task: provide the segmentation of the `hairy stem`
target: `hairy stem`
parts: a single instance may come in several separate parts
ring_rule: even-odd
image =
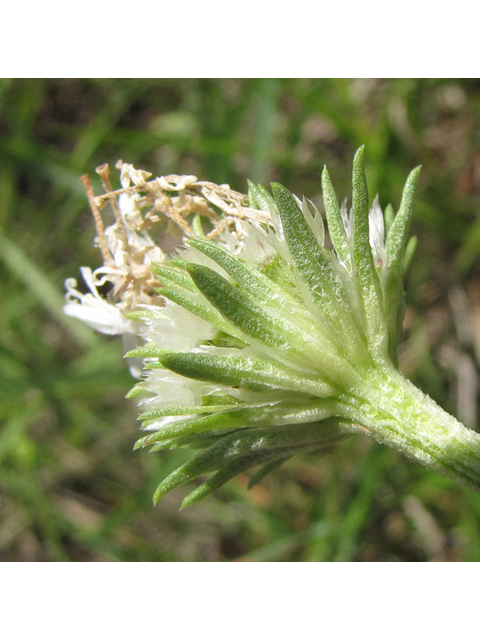
[[[368,387],[343,397],[345,416],[354,421],[378,441],[391,447],[426,466],[480,493],[480,434],[468,429],[405,378],[396,369],[387,366],[370,371]]]

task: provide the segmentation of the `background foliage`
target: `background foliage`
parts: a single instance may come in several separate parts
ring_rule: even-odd
[[[465,80],[100,80],[2,80],[0,86],[0,554],[2,561],[351,561],[480,561],[480,497],[364,438],[353,438],[327,454],[298,457],[247,492],[248,476],[241,476],[203,502],[183,512],[177,511],[185,488],[172,492],[154,509],[150,499],[159,481],[185,458],[186,452],[130,451],[138,435],[135,405],[123,397],[133,384],[123,363],[121,341],[98,335],[62,314],[64,278],[78,275],[79,265],[99,266],[101,257],[92,246],[94,229],[78,177],[87,172],[96,179],[95,166],[121,158],[156,174],[188,173],[245,191],[247,177],[265,184],[274,179],[320,203],[320,173],[326,162],[339,196],[348,196],[352,156],[359,144],[366,143],[367,171],[372,197],[379,192],[381,205],[398,204],[406,174],[416,164],[423,163],[414,224],[420,243],[407,281],[407,310],[400,368],[420,387],[469,426],[476,428],[480,342],[480,216],[480,82]]]

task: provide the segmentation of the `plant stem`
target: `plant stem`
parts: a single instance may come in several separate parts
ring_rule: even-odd
[[[417,388],[393,367],[386,366],[382,368],[375,367],[375,371],[370,370],[365,387],[342,398],[345,409],[344,415],[356,423],[361,431],[366,432],[378,441],[391,447],[430,468],[480,493],[480,434],[467,428],[446,412],[429,397]]]

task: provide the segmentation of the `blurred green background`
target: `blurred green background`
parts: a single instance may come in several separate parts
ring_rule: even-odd
[[[110,80],[0,80],[0,560],[9,561],[480,561],[480,496],[365,438],[353,438],[329,453],[297,457],[247,492],[248,476],[240,476],[201,503],[182,512],[178,511],[185,487],[171,493],[154,509],[151,498],[156,485],[189,454],[183,451],[156,453],[131,450],[138,436],[135,404],[123,398],[133,384],[123,360],[121,340],[98,335],[62,313],[64,278],[79,277],[79,265],[100,266],[100,254],[92,245],[94,229],[79,177],[88,171],[100,193],[95,166],[120,159],[157,174],[189,173],[245,192],[247,177],[266,184],[273,179],[321,204],[320,173],[326,162],[340,198],[349,196],[351,162],[355,149],[365,142],[370,195],[380,194],[380,203],[398,205],[404,180],[412,167],[423,164],[413,230],[420,242],[407,281],[407,311],[400,366],[407,376],[466,424],[476,429],[480,341],[480,82],[471,80],[372,79],[310,80]]]

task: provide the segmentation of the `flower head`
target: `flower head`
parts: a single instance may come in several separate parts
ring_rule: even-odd
[[[339,205],[326,167],[321,182],[331,249],[326,246],[323,218],[309,200],[299,200],[280,184],[272,184],[272,195],[259,185],[249,184],[248,198],[223,186],[198,182],[194,176],[172,176],[148,182],[150,175],[120,163],[123,189],[109,196],[119,197],[116,223],[101,234],[109,264],[95,272],[82,270],[91,293],[83,295],[75,291],[73,281],[67,281],[67,311],[106,333],[134,332],[143,344],[126,355],[144,359],[144,375],[129,395],[138,397],[145,434],[135,447],[151,446],[154,450],[182,447],[200,450],[192,459],[167,477],[158,488],[154,500],[187,481],[208,474],[214,474],[187,497],[184,506],[203,497],[243,470],[259,465],[261,469],[252,477],[251,484],[296,453],[325,448],[357,432],[368,433],[430,466],[438,465],[438,455],[429,451],[425,428],[412,439],[408,432],[413,419],[426,424],[439,408],[430,407],[425,416],[418,407],[429,403],[396,369],[396,355],[403,313],[403,277],[414,249],[414,241],[406,243],[419,167],[407,179],[398,214],[389,207],[384,216],[377,197],[370,209],[361,147],[354,157],[352,206]],[[169,261],[149,233],[162,216],[182,229],[184,238]],[[96,288],[108,280],[113,286],[109,302],[101,298]],[[207,216],[211,231],[206,235],[203,223]],[[92,209],[102,200],[91,197]],[[440,470],[451,475],[447,463]],[[190,213],[198,216],[190,223]]]

